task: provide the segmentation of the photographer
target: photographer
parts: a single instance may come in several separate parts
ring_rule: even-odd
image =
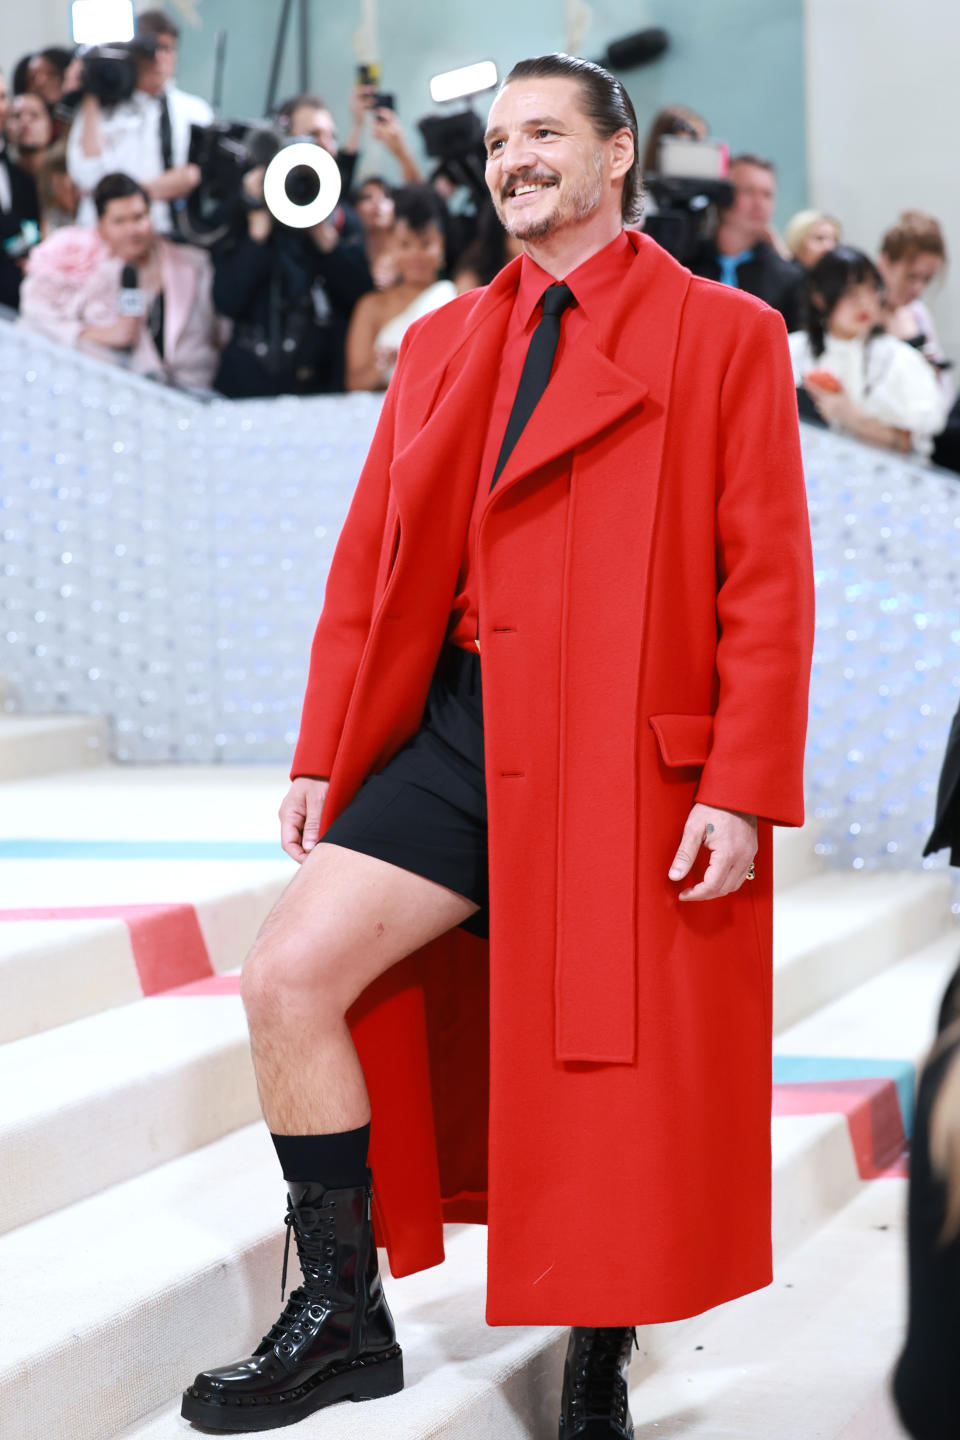
[[[174,21],[162,11],[146,11],[138,17],[137,38],[127,48],[136,66],[136,83],[131,97],[107,108],[87,85],[67,146],[69,174],[84,195],[78,215],[80,223],[94,223],[93,190],[105,174],[123,172],[141,182],[149,196],[154,227],[159,234],[172,235],[176,228],[170,204],[190,193],[200,181],[198,168],[187,163],[191,125],[207,126],[213,117],[210,107],[201,98],[184,93],[174,85],[179,31]]]
[[[23,232],[25,224],[38,221],[37,193],[34,181],[30,175],[10,158],[5,135],[10,110],[6,78],[0,71],[0,305],[14,309],[18,307],[22,276]]]
[[[222,393],[235,398],[344,390],[344,345],[349,318],[359,297],[374,287],[365,251],[363,228],[353,209],[341,203],[327,220],[302,231],[276,221],[263,202],[263,166],[250,170],[243,180],[246,216],[242,231],[215,254],[214,302],[218,313],[235,321],[232,339],[223,354],[215,385]]]
[[[721,211],[716,237],[702,242],[688,263],[693,273],[749,292],[781,312],[790,330],[798,327],[798,283],[803,277],[803,269],[794,261],[783,259],[778,250],[772,224],[776,198],[776,173],[772,162],[754,155],[742,154],[731,159],[728,178],[736,190],[733,205]]]
[[[61,228],[32,251],[22,294],[22,322],[64,343],[94,345],[128,361],[136,372],[184,387],[209,389],[218,360],[221,327],[214,314],[212,299],[212,268],[209,256],[196,248],[173,244],[157,236],[152,228],[149,197],[140,183],[119,173],[104,178],[97,187],[94,198],[99,219],[95,230],[77,226]]]

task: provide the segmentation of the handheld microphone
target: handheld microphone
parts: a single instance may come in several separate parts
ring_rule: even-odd
[[[125,264],[122,269],[118,302],[118,314],[125,316],[143,317],[146,312],[146,297],[144,291],[139,288],[137,267],[131,264]]]

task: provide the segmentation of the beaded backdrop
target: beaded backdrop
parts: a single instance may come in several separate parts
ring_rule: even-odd
[[[368,395],[205,404],[5,324],[0,324],[0,565],[7,709],[24,713],[96,713],[110,717],[116,760],[288,763],[296,737],[310,644],[332,550],[379,414],[380,398]],[[960,694],[960,490],[953,476],[810,427],[802,427],[817,579],[818,616],[807,761],[808,809],[821,823],[820,851],[836,866],[916,867],[931,820],[938,772],[950,720]]]
[[[7,708],[26,713],[97,713],[111,719],[114,758],[124,761],[288,761],[296,738],[310,646],[333,548],[379,415],[381,399],[370,395],[205,403],[5,324],[0,325],[0,549],[4,646],[0,666],[8,685]]]

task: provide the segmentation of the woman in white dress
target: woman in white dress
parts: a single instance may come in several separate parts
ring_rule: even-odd
[[[789,340],[796,384],[811,400],[819,417],[833,428],[884,448],[927,455],[946,420],[947,404],[934,370],[918,351],[882,328],[883,278],[867,254],[842,245],[824,255],[806,275],[807,327],[790,335]]]
[[[428,184],[405,186],[394,193],[395,217],[391,250],[399,280],[384,291],[371,291],[360,299],[353,312],[346,340],[346,384],[348,390],[385,390],[392,374],[403,335],[411,323],[455,297],[456,291],[452,281],[439,278],[445,263],[444,203]]]

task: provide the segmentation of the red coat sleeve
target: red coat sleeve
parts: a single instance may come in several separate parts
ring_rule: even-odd
[[[711,749],[696,796],[701,803],[760,816],[776,823],[799,826],[803,821],[803,766],[814,621],[813,566],[794,383],[783,319],[768,309],[754,313],[735,350],[721,389],[717,517],[718,698]]]
[[[379,559],[389,500],[389,474],[394,445],[394,427],[398,386],[396,374],[387,394],[380,418],[330,565],[322,609],[313,640],[299,735],[290,775],[328,778],[331,772],[347,710],[372,619]]]

